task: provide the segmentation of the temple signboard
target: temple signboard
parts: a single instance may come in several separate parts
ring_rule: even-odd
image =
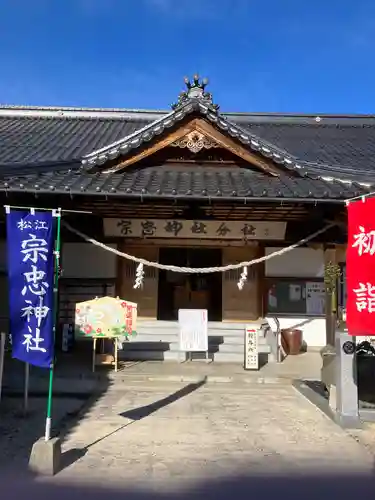
[[[104,218],[104,233],[106,237],[147,238],[183,238],[188,239],[195,238],[199,239],[252,240],[282,240],[285,238],[286,222],[256,221],[224,221],[202,220],[168,219],[126,219]]]

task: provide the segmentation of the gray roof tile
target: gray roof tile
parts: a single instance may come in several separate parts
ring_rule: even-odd
[[[362,183],[375,183],[375,117],[329,117],[252,114],[219,113],[210,93],[205,90],[207,82],[195,75],[192,81],[185,79],[187,89],[170,112],[58,108],[30,108],[0,107],[0,190],[85,194],[133,196],[194,197],[227,197],[233,199],[249,198],[341,200],[365,193],[368,188]],[[235,138],[250,149],[284,166],[277,178],[249,168],[204,167],[192,166],[185,170],[169,164],[114,172],[92,171],[91,166],[100,165],[141,146],[165,131],[175,126],[189,115],[203,117],[224,133]]]
[[[354,117],[352,125],[348,121],[344,124],[335,123],[331,119],[329,124],[319,123],[302,124],[298,123],[251,123],[250,121],[242,126],[253,133],[269,141],[293,155],[307,167],[308,171],[316,173],[330,172],[336,175],[340,174],[344,177],[349,178],[359,177],[375,179],[375,124],[371,118],[369,124],[359,123]]]
[[[375,182],[375,121],[373,117],[348,117],[344,119],[326,117],[318,123],[310,117],[270,116],[249,115],[227,115],[230,120],[252,134],[292,157],[312,175],[323,175],[364,182]],[[154,121],[156,115],[143,112],[111,112],[109,117],[102,118],[90,116],[90,112],[77,111],[77,117],[72,110],[68,117],[61,117],[56,110],[45,116],[35,115],[23,116],[18,113],[13,116],[11,110],[6,111],[11,114],[3,116],[0,108],[0,164],[3,172],[17,171],[23,167],[34,167],[41,164],[51,165],[63,162],[80,162],[82,157],[122,139]]]
[[[226,134],[236,139],[249,148],[256,151],[260,155],[270,158],[292,170],[296,170],[296,158],[267,141],[254,134],[240,125],[222,115],[217,112],[217,108],[213,109],[211,105],[200,99],[195,98],[184,98],[183,103],[176,108],[171,112],[129,135],[121,140],[109,144],[105,147],[94,151],[82,159],[82,164],[89,167],[97,165],[102,165],[109,160],[116,158],[122,154],[135,150],[155,137],[173,127],[178,126],[178,123],[190,115],[197,116],[202,116],[209,121]],[[300,164],[298,173],[302,173],[303,166]]]
[[[45,192],[52,193],[109,195],[126,197],[158,197],[175,198],[179,197],[190,198],[221,198],[242,199],[246,198],[291,199],[341,200],[363,194],[367,190],[354,183],[348,184],[336,181],[329,182],[322,179],[313,179],[306,177],[291,177],[285,174],[278,177],[272,177],[246,168],[206,167],[190,166],[185,172],[169,164],[166,166],[150,167],[118,173],[88,172],[82,169],[28,174],[10,177],[0,182],[0,191],[41,193]]]
[[[76,118],[0,116],[0,158],[1,164],[25,164],[80,160],[85,155],[108,144],[128,135],[146,124],[139,120],[132,121],[125,119],[106,119]]]

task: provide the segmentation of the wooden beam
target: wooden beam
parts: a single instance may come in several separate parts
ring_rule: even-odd
[[[169,134],[165,137],[150,145],[142,149],[140,152],[121,162],[116,166],[110,168],[111,172],[120,171],[129,166],[140,161],[172,144],[172,143],[188,134],[190,132],[194,130],[191,122],[182,126],[175,131]]]
[[[272,163],[271,161],[264,160],[240,144],[233,138],[217,130],[209,123],[202,119],[196,119],[196,130],[206,135],[211,139],[215,141],[224,148],[230,151],[237,156],[238,156],[252,165],[256,166],[262,170],[273,176],[279,176],[280,172]]]

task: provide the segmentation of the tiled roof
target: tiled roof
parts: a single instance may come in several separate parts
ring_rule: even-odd
[[[175,126],[189,115],[198,114],[208,120],[222,131],[263,156],[294,170],[298,169],[300,173],[304,173],[304,167],[297,162],[296,158],[267,141],[253,134],[249,131],[218,113],[217,109],[196,98],[189,98],[171,112],[125,137],[117,141],[91,153],[84,158],[82,164],[90,166],[101,165],[133,150],[152,140],[156,136]]]
[[[80,162],[84,156],[118,141],[153,122],[168,113],[164,112],[130,111],[126,110],[87,110],[64,108],[59,109],[13,108],[2,107],[0,111],[0,173],[16,172],[20,168],[33,168],[40,165],[49,165],[51,169],[60,168],[62,162]],[[323,175],[362,182],[375,182],[375,117],[335,117],[323,116],[319,123],[314,116],[303,116],[248,114],[222,114],[222,116],[267,143],[273,144],[277,150],[289,155],[299,164],[314,175]]]
[[[219,113],[217,105],[213,104],[211,94],[205,90],[207,82],[195,75],[192,82],[185,80],[187,91],[181,94],[177,103],[170,112],[157,111],[67,108],[34,108],[0,107],[0,191],[15,191],[80,193],[137,196],[258,198],[289,198],[327,200],[341,200],[366,193],[375,180],[375,116],[298,116],[273,114]],[[247,148],[282,165],[281,174],[273,178],[263,173],[244,168],[221,168],[192,166],[185,170],[165,165],[114,172],[93,172],[92,166],[100,165],[135,150],[188,117],[201,116],[224,133],[234,138]]]
[[[356,117],[340,121],[327,117],[318,122],[311,120],[311,123],[289,122],[245,123],[243,127],[253,133],[284,149],[294,156],[305,168],[308,172],[319,175],[330,175],[346,179],[375,181],[375,118],[364,118],[360,120]]]
[[[230,198],[234,200],[259,198],[272,199],[288,199],[336,201],[356,196],[366,192],[362,187],[354,183],[347,184],[337,181],[328,181],[320,178],[314,179],[307,177],[291,177],[285,174],[278,177],[273,177],[246,168],[194,166],[184,169],[179,165],[167,165],[130,170],[119,173],[88,172],[82,169],[28,174],[23,176],[8,178],[0,183],[0,191],[10,191],[40,193],[62,193],[76,195],[92,194],[100,196],[104,195],[133,197],[194,198]]]
[[[59,116],[57,113],[48,115],[2,116],[0,111],[0,165],[18,165],[41,163],[50,163],[72,161],[80,161],[83,156],[93,151],[134,132],[149,122],[141,119],[133,120],[126,118],[101,118],[88,116],[70,117]]]

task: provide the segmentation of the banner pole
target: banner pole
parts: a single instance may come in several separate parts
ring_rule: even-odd
[[[2,332],[0,332],[0,401],[1,403],[2,389],[2,383],[4,367],[5,349],[6,334]]]
[[[25,417],[26,416],[28,412],[29,391],[29,377],[30,367],[29,363],[25,363],[25,370],[24,389],[24,404],[23,409]]]
[[[59,271],[61,236],[61,209],[56,210],[57,224],[56,235],[54,269],[54,291],[53,310],[53,335],[54,343],[53,341],[54,350],[53,354],[54,356],[51,363],[49,375],[49,384],[47,408],[47,413],[45,431],[45,441],[49,441],[51,438],[52,416],[52,402],[53,382],[54,372],[55,350],[56,329],[58,320],[58,291]]]

